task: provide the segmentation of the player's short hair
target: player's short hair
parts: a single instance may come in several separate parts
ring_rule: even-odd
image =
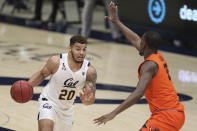
[[[70,46],[74,45],[75,43],[86,44],[87,44],[87,39],[84,37],[80,35],[75,35],[71,37],[70,40]]]
[[[152,49],[158,50],[162,41],[162,39],[159,33],[154,31],[149,31],[143,34],[143,38],[145,42],[151,50]]]

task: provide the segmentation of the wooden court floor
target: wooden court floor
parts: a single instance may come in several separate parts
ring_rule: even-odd
[[[40,70],[49,56],[58,54],[67,51],[70,35],[68,34],[62,34],[11,25],[0,23],[0,80],[6,78],[9,84],[9,79],[18,78],[28,78],[36,71]],[[143,58],[139,56],[135,48],[131,46],[92,39],[88,39],[89,43],[87,53],[87,57],[96,68],[98,75],[98,79],[97,83],[107,85],[135,87],[138,81],[137,72],[138,65],[143,61]],[[93,119],[98,117],[113,110],[120,103],[114,104],[110,103],[95,104],[88,107],[78,103],[75,104],[75,120],[73,128],[73,131],[132,131],[137,131],[145,122],[149,118],[150,112],[147,104],[137,104],[127,110],[116,117],[116,118],[105,125],[98,126],[93,124]],[[186,119],[185,123],[181,131],[196,131],[197,113],[197,58],[178,54],[161,51],[168,63],[170,73],[176,89],[178,93],[189,96],[192,98],[191,100],[183,101],[185,107]],[[37,131],[37,101],[30,101],[24,104],[19,104],[13,101],[10,96],[10,85],[0,83],[0,130],[7,129],[21,131]],[[123,92],[112,90],[106,90],[98,89],[96,93],[96,99],[119,100],[123,100],[128,96],[130,92]],[[43,87],[36,87],[33,93],[40,93]]]

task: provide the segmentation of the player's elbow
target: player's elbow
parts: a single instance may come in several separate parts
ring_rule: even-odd
[[[142,90],[137,89],[134,91],[134,95],[135,99],[136,99],[140,100],[144,95],[144,91]]]
[[[144,93],[144,91],[143,90],[139,90],[140,91],[137,91],[136,95],[138,95],[136,96],[140,98],[143,97]]]

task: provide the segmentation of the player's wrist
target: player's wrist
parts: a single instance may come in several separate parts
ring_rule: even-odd
[[[116,20],[115,19],[113,23],[116,25],[119,25],[121,22],[118,17]]]
[[[31,81],[27,81],[27,82],[33,89],[33,85]]]
[[[117,114],[118,116],[118,112],[115,110],[110,113],[115,117]]]

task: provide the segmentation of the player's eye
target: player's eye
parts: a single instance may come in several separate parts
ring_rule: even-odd
[[[78,48],[75,50],[80,51],[80,49]]]

